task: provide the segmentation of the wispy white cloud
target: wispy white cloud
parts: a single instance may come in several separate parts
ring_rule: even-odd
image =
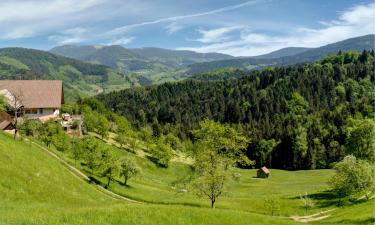
[[[134,37],[124,37],[117,39],[113,40],[106,44],[109,45],[126,45],[130,43],[134,40]]]
[[[47,31],[59,29],[69,26],[70,22],[74,21],[78,22],[85,16],[80,13],[85,12],[105,2],[103,0],[83,0],[79,1],[71,0],[49,0],[51,1],[44,0],[34,1],[22,0],[16,1],[4,0],[0,2],[0,39],[15,39],[35,36]]]
[[[185,26],[181,26],[183,25],[176,23],[178,22],[173,22],[164,27],[166,31],[166,33],[170,35],[175,33],[185,28],[183,27]]]
[[[359,5],[341,12],[336,20],[320,23],[323,27],[319,28],[300,27],[291,29],[287,35],[275,35],[271,36],[264,33],[254,32],[244,29],[239,37],[214,43],[206,42],[207,44],[197,47],[187,47],[177,48],[180,49],[191,50],[201,52],[219,52],[239,56],[246,56],[259,55],[285,47],[297,46],[310,47],[317,47],[349,38],[369,34],[375,34],[375,28],[375,3],[371,3],[366,5]],[[201,33],[202,35],[201,39],[204,39],[205,35]]]
[[[233,31],[238,30],[243,28],[243,26],[233,26],[229,27],[224,27],[215,29],[205,30],[198,30],[202,37],[195,40],[204,43],[216,43],[228,40],[231,37],[227,35],[227,34]]]
[[[62,31],[57,34],[52,35],[48,36],[48,40],[55,42],[58,45],[75,44],[83,42],[87,39],[90,34],[90,29],[89,29],[82,27],[77,27],[73,28],[70,28]]]
[[[206,16],[224,12],[233,10],[237,9],[256,4],[261,2],[265,2],[267,0],[250,0],[252,1],[247,1],[243,3],[229,6],[220,8],[213,10],[202,12],[201,13],[189,14],[180,16],[166,17],[159,19],[137,23],[126,25],[113,29],[106,33],[106,35],[118,35],[128,31],[134,28],[163,23],[168,22],[172,22],[198,17]]]

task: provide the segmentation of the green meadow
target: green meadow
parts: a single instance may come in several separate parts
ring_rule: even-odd
[[[241,174],[240,179],[229,183],[227,191],[218,201],[216,209],[210,209],[208,200],[198,198],[188,190],[183,191],[173,185],[177,181],[187,176],[190,171],[190,165],[174,162],[167,168],[160,168],[147,159],[112,146],[111,150],[118,156],[133,157],[142,169],[141,175],[129,181],[129,186],[122,185],[122,181],[119,177],[110,185],[109,190],[140,202],[134,203],[117,199],[104,193],[94,186],[76,176],[62,164],[43,150],[26,140],[15,141],[7,135],[0,133],[0,224],[134,224],[300,224],[289,217],[294,216],[305,216],[334,209],[324,214],[325,218],[310,223],[325,224],[372,224],[374,220],[374,201],[349,203],[342,208],[336,208],[336,200],[328,193],[327,179],[333,174],[332,170],[286,171],[278,170],[272,170],[269,179],[255,179],[256,170],[235,169],[237,173]],[[264,201],[269,195],[280,200],[280,210],[273,216],[265,209]],[[301,203],[300,195],[308,193],[314,202],[314,207],[306,212]],[[88,170],[79,164],[78,168],[88,174]],[[66,154],[60,154],[68,161],[73,162]],[[100,181],[105,182],[98,176],[93,176]]]

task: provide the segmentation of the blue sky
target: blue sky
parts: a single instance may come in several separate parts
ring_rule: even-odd
[[[235,0],[230,1],[216,0],[101,0],[1,0],[0,4],[0,47],[6,47],[15,46],[42,49],[46,50],[54,46],[67,44],[80,45],[105,45],[118,44],[129,48],[150,46],[174,49],[186,49],[201,52],[219,52],[239,56],[248,56],[262,54],[285,47],[295,46],[316,47],[348,38],[368,34],[375,33],[375,1],[359,0]]]

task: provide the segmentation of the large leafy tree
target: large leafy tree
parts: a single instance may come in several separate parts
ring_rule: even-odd
[[[139,168],[134,161],[128,158],[122,158],[120,161],[120,176],[124,178],[124,185],[127,185],[128,180],[134,177],[138,174],[139,174],[140,170]]]
[[[364,193],[367,198],[368,198],[370,192],[372,192],[374,188],[374,169],[372,165],[366,161],[362,160],[358,160],[355,156],[350,155],[345,157],[342,161],[336,164],[334,168],[335,172],[334,176],[328,181],[332,189],[337,195],[339,199],[339,205],[342,205],[342,198],[346,196],[350,195],[354,193]]]
[[[348,154],[352,154],[358,158],[367,160],[371,161],[374,159],[375,149],[375,123],[373,119],[350,119],[345,129],[347,135],[346,142],[346,150]]]
[[[217,200],[223,193],[226,183],[230,176],[230,167],[236,163],[247,164],[253,163],[241,151],[247,147],[249,140],[244,134],[227,125],[223,125],[214,121],[206,119],[200,123],[200,128],[194,131],[193,134],[196,139],[196,144],[197,148],[194,155],[195,157],[194,172],[195,170],[193,186],[196,191],[198,196],[209,199],[211,203],[211,207],[215,209],[215,204]]]

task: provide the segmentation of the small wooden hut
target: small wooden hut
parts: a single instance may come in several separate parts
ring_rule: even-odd
[[[268,168],[264,166],[258,170],[257,171],[257,177],[260,178],[268,178],[270,174],[270,172]]]

